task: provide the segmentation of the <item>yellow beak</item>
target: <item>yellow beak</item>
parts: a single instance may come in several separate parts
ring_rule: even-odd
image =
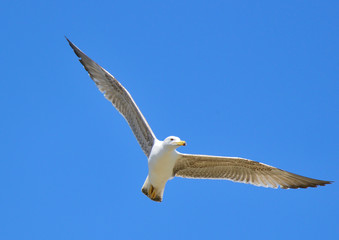
[[[184,141],[179,141],[175,143],[179,146],[186,146],[186,142]]]

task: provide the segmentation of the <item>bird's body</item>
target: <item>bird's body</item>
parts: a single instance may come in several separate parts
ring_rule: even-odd
[[[148,159],[148,168],[149,170],[147,178],[142,188],[142,190],[146,195],[153,194],[148,192],[150,188],[154,188],[155,194],[155,199],[162,200],[163,191],[168,180],[173,177],[173,168],[178,157],[178,153],[172,149],[165,146],[162,141],[156,140],[153,147],[150,155]]]
[[[185,141],[180,140],[180,138],[173,136],[168,137],[163,141],[157,139],[152,131],[143,115],[126,89],[108,72],[91,59],[66,38],[83,65],[99,89],[124,117],[130,126],[141,147],[148,159],[148,166],[149,172],[141,191],[150,198],[155,201],[162,202],[164,190],[168,180],[174,177],[214,179],[225,179],[237,182],[249,183],[258,186],[277,188],[302,188],[323,186],[332,182],[319,180],[301,176],[261,163],[243,158],[231,157],[223,157],[204,155],[182,154],[176,150],[178,147],[186,145]]]
[[[149,175],[148,176],[154,187],[159,188],[164,188],[166,183],[173,175],[173,168],[178,157],[178,153],[172,149],[165,146],[162,141],[156,141],[152,149],[148,162]]]
[[[173,178],[173,170],[176,163],[180,156],[180,154],[176,150],[177,147],[186,145],[186,143],[178,138],[173,136],[170,136],[163,141],[157,140],[155,141],[148,160],[148,166],[149,172],[146,180],[143,187],[142,186],[142,191],[147,195],[152,194],[151,190],[149,194],[149,189],[154,188],[156,199],[162,200],[163,192],[166,184],[169,179]],[[175,142],[175,144],[170,144],[171,142]]]

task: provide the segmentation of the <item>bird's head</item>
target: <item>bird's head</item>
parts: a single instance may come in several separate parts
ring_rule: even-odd
[[[181,140],[179,137],[174,136],[170,136],[168,137],[163,141],[165,145],[177,147],[182,146],[186,146],[186,142]]]

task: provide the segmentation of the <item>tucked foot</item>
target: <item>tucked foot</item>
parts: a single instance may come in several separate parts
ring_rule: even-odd
[[[147,194],[150,198],[155,191],[155,189],[151,184],[148,190],[148,194]]]
[[[159,195],[157,195],[157,192],[155,188],[151,185],[150,186],[147,190],[144,188],[143,187],[142,192],[152,200],[155,201],[160,202],[162,201],[162,197]]]

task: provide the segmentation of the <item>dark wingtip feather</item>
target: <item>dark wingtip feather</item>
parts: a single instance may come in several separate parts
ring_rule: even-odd
[[[65,36],[66,39],[76,55],[80,58],[82,58],[86,56],[79,48],[75,45]]]
[[[69,44],[72,48],[73,50],[75,46],[66,36],[64,36],[66,40],[67,40]]]
[[[302,188],[305,189],[310,187],[315,188],[319,186],[324,186],[328,184],[331,184],[335,181],[328,181],[318,180],[323,182],[311,184],[306,185],[302,185],[286,186],[281,186],[282,189],[298,189]]]

